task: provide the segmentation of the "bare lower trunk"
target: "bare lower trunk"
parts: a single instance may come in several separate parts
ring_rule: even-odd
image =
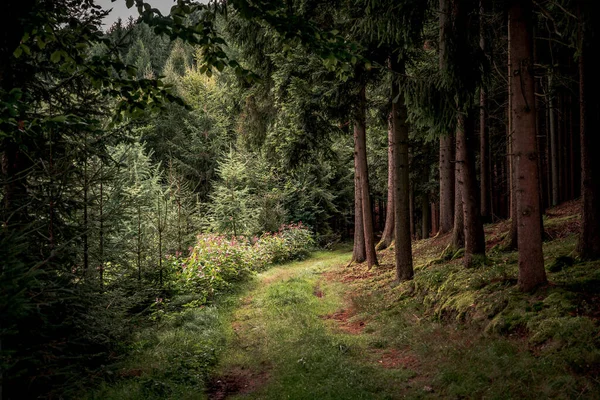
[[[508,99],[507,122],[507,153],[508,175],[509,203],[509,215],[511,220],[511,224],[507,246],[507,249],[512,249],[516,250],[518,247],[518,230],[516,214],[516,194],[515,171],[515,166],[513,154],[513,143],[514,135],[512,109],[512,89],[511,62],[510,53],[508,56],[508,67],[509,71],[508,76]],[[508,40],[508,44],[510,47],[510,37]]]
[[[369,268],[378,264],[375,247],[374,238],[370,196],[369,189],[368,172],[366,148],[366,103],[365,86],[363,85],[360,90],[354,124],[355,154],[355,158],[357,161],[359,182],[361,190],[361,195],[363,219],[363,226],[367,263]]]
[[[454,250],[457,250],[464,247],[465,243],[464,220],[461,186],[461,172],[460,170],[461,164],[457,162],[455,164],[455,200],[454,219],[452,239],[452,246]]]
[[[100,179],[101,179],[100,184],[99,209],[99,224],[100,222],[99,231],[99,282],[101,287],[103,284],[104,260],[104,202],[102,168],[101,166]]]
[[[422,239],[426,239],[430,237],[430,227],[431,217],[429,200],[429,196],[425,192],[422,197],[421,210],[422,208]]]
[[[439,230],[439,211],[438,204],[434,202],[435,203],[431,203],[431,234],[432,236],[436,236],[438,234]]]
[[[597,97],[600,86],[600,79],[597,72],[600,66],[594,53],[598,48],[598,33],[595,24],[591,22],[593,5],[588,2],[580,1],[578,5],[580,40],[580,57],[579,61],[580,77],[580,135],[582,182],[581,186],[583,202],[582,227],[578,245],[578,252],[583,259],[600,259],[600,157],[595,153],[600,146],[600,102]]]
[[[485,88],[482,87],[480,93],[480,209],[483,220],[487,222],[491,222],[491,191],[490,182],[491,178],[490,169],[489,138],[489,132],[487,124],[487,98]],[[485,52],[484,17],[484,0],[480,0],[480,48]]]
[[[532,33],[531,0],[525,1],[512,1],[509,11],[509,30],[510,44],[509,48],[511,63],[511,93],[512,97],[513,149],[516,171],[518,236],[519,258],[519,287],[524,291],[531,291],[537,287],[546,283],[546,278],[542,248],[542,238],[537,156],[536,145],[536,121],[534,83],[532,59]]]
[[[410,237],[414,239],[415,237],[415,228],[414,207],[414,191],[412,187],[413,186],[410,186],[409,191],[409,215],[410,233]]]
[[[558,145],[556,127],[556,116],[554,108],[554,103],[553,94],[551,93],[549,97],[549,106],[548,110],[549,112],[550,134],[551,162],[552,195],[552,206],[558,205],[559,201],[559,177],[558,154]],[[552,90],[552,75],[549,78],[549,89]]]
[[[455,198],[455,168],[454,164],[455,158],[455,147],[452,133],[440,137],[440,157],[439,161],[440,177],[440,233],[444,234],[453,230],[454,224]],[[439,0],[439,67],[442,71],[446,69],[446,61],[447,45],[446,38],[449,27],[448,25],[449,21],[448,15],[449,11],[449,4],[448,0]]]
[[[392,111],[394,131],[395,159],[394,179],[395,191],[395,247],[396,279],[400,281],[413,279],[413,268],[410,221],[409,154],[409,141],[408,116],[404,94],[400,89],[399,82],[395,79],[392,89],[392,98],[398,98],[397,102],[392,104]],[[404,64],[394,64],[394,71],[398,72],[401,76],[405,73]]]
[[[465,256],[464,261],[466,266],[470,266],[472,254],[485,254],[485,240],[482,221],[481,220],[475,170],[475,164],[473,148],[474,135],[472,123],[468,115],[461,113],[458,120],[456,141],[457,143],[457,161],[460,165],[461,175],[461,191],[463,208],[465,235]]]
[[[454,223],[455,173],[455,168],[454,164],[455,158],[455,146],[452,134],[440,138],[440,154],[439,159],[440,181],[440,233],[444,234],[452,231]]]
[[[359,177],[359,172],[356,157],[355,159],[355,214],[354,241],[353,254],[352,258],[354,262],[361,263],[366,260],[366,252],[364,238],[363,218],[362,211],[362,197]]]
[[[382,250],[390,246],[394,239],[394,170],[395,166],[394,159],[395,155],[393,138],[394,134],[393,119],[391,111],[388,121],[388,180],[387,203],[385,222],[385,226],[382,235],[381,239],[377,245],[376,250]]]

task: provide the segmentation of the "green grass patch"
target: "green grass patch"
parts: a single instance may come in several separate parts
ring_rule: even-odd
[[[406,370],[384,370],[370,359],[368,353],[370,346],[368,335],[351,334],[339,329],[339,321],[327,318],[337,311],[349,308],[344,285],[327,281],[321,273],[347,263],[350,255],[346,252],[319,254],[313,259],[272,269],[259,277],[264,284],[250,294],[251,301],[236,314],[239,335],[221,361],[219,372],[225,376],[229,370],[254,370],[253,375],[262,377],[266,383],[250,393],[237,393],[239,398],[279,399],[283,398],[304,399],[350,399],[395,398],[394,386],[404,384],[414,373]],[[385,343],[378,343],[379,348],[385,347]]]
[[[205,391],[210,373],[214,368],[220,355],[227,346],[231,313],[240,303],[240,295],[255,285],[254,281],[239,286],[235,292],[221,296],[210,306],[186,308],[181,311],[164,312],[155,311],[153,323],[137,332],[126,356],[122,361],[110,366],[105,372],[106,379],[99,387],[80,398],[92,400],[108,399],[115,400],[182,399],[206,399]],[[172,303],[189,303],[189,298],[182,299],[174,298]]]

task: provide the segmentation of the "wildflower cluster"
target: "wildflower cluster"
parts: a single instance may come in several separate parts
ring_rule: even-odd
[[[291,260],[306,258],[315,244],[310,230],[301,223],[284,225],[276,233],[266,233],[261,236],[249,239],[242,236],[236,237],[228,237],[220,235],[208,234],[198,235],[196,245],[190,248],[190,254],[186,259],[179,258],[171,263],[180,290],[201,295],[205,301],[212,297],[216,292],[227,290],[234,282],[244,280],[255,271],[264,270],[270,265]]]

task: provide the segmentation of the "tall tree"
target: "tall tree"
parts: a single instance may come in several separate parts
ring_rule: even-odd
[[[600,147],[600,101],[597,96],[600,88],[600,78],[597,73],[600,63],[594,53],[597,52],[600,41],[597,23],[593,22],[595,7],[592,1],[578,0],[579,34],[580,114],[580,131],[583,209],[582,218],[582,228],[578,245],[578,252],[583,259],[600,259],[600,157],[593,153]]]
[[[388,170],[387,205],[386,210],[385,225],[382,233],[382,237],[376,247],[377,250],[382,250],[390,246],[394,240],[395,218],[394,197],[395,189],[394,182],[395,160],[394,129],[393,120],[394,122],[393,111],[390,111],[388,119]]]
[[[394,211],[395,215],[395,249],[396,279],[400,281],[412,279],[414,274],[411,243],[409,199],[410,194],[409,185],[409,139],[408,116],[404,93],[401,89],[399,79],[405,75],[404,59],[397,63],[392,57],[392,70],[396,71],[398,75],[392,82],[392,98],[398,100],[392,103],[392,123],[394,134],[393,138],[395,161],[394,175],[395,203]]]
[[[458,118],[456,142],[457,142],[457,163],[460,164],[460,185],[460,189],[462,201],[462,208],[464,219],[465,241],[465,255],[464,262],[466,266],[470,266],[472,261],[472,254],[485,254],[485,241],[483,227],[480,212],[476,178],[475,175],[475,164],[473,146],[474,138],[473,120],[466,114],[461,113]]]
[[[354,113],[354,131],[356,168],[355,173],[358,178],[358,186],[360,187],[361,195],[363,229],[367,263],[369,268],[378,264],[375,247],[375,243],[371,203],[369,187],[367,158],[366,147],[366,91],[365,84],[362,82],[359,88],[356,106]]]
[[[454,203],[455,179],[454,175],[455,171],[454,163],[455,159],[455,147],[453,135],[447,131],[446,134],[440,137],[439,162],[440,190],[439,194],[440,200],[440,233],[443,234],[452,231],[454,224]],[[449,21],[448,15],[449,11],[449,0],[439,0],[439,67],[442,72],[446,69],[445,65],[446,61],[448,25]]]
[[[480,127],[479,131],[480,143],[480,150],[479,154],[480,158],[480,207],[481,215],[484,221],[489,221],[491,217],[491,190],[490,183],[491,179],[490,166],[489,135],[489,130],[487,122],[487,98],[486,89],[483,84],[480,89],[480,100],[479,104],[480,110]],[[480,26],[480,47],[484,53],[486,49],[485,36],[485,5],[486,0],[480,0],[480,8],[479,12]]]
[[[537,159],[535,98],[533,69],[532,0],[525,1],[511,1],[509,9],[509,25],[511,84],[513,155],[515,162],[518,230],[519,264],[519,287],[524,291],[531,291],[547,282],[543,259],[538,167]]]
[[[454,77],[453,84],[457,100],[458,114],[456,144],[456,161],[460,166],[460,187],[462,202],[462,211],[464,218],[465,240],[465,255],[464,262],[466,266],[471,266],[472,254],[485,254],[485,239],[480,210],[479,192],[476,177],[474,142],[475,141],[472,115],[477,81],[473,79],[473,74],[480,74],[479,70],[470,65],[465,65],[464,58],[482,55],[479,46],[479,31],[472,31],[472,20],[478,13],[479,8],[474,0],[456,0],[453,5],[452,20],[452,39],[454,43],[453,47],[449,52],[453,65],[447,63],[446,67],[450,75]],[[479,63],[474,63],[477,68]]]
[[[354,157],[355,172],[354,177],[354,234],[352,262],[363,263],[366,259],[366,255],[365,238],[363,222],[363,208],[362,203],[361,182],[357,172],[359,168],[358,165],[358,158]],[[355,139],[355,153],[358,153],[357,142]]]
[[[465,243],[464,215],[463,210],[461,185],[461,164],[457,162],[455,164],[455,174],[454,206],[455,204],[454,213],[454,217],[452,235],[452,246],[453,250],[457,250],[463,248]]]

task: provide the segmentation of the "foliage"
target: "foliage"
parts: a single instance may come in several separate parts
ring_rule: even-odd
[[[277,233],[266,233],[252,242],[243,236],[234,236],[228,237],[220,235],[208,234],[199,235],[195,246],[190,249],[190,254],[187,258],[175,257],[169,257],[170,267],[175,275],[177,290],[182,293],[193,293],[200,296],[199,303],[204,303],[218,293],[231,289],[233,283],[246,280],[253,271],[260,271],[273,264],[305,258],[313,248],[314,244],[311,231],[300,223],[282,226]]]
[[[277,233],[266,232],[254,243],[254,251],[259,262],[258,269],[263,265],[268,265],[281,263],[293,260],[301,260],[307,257],[314,246],[314,240],[311,231],[300,222],[296,224],[283,225]]]

